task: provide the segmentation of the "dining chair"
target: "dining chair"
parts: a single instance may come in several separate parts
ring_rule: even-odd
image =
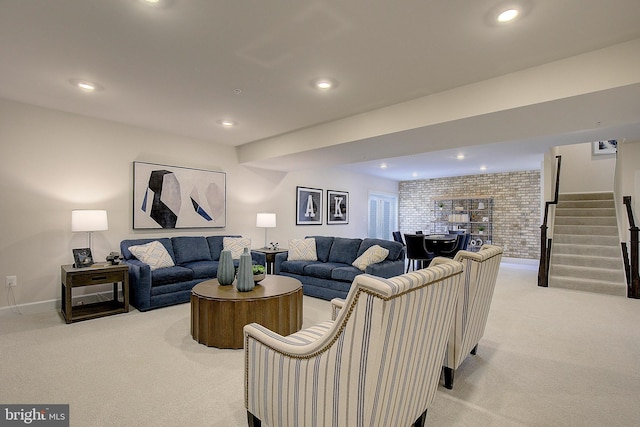
[[[436,256],[435,253],[428,250],[425,243],[425,234],[406,234],[404,235],[406,246],[408,263],[406,272],[408,272],[412,266],[415,271],[417,263],[419,263],[421,268],[426,268],[434,257]]]
[[[398,242],[404,245],[405,245],[404,241],[403,240],[402,235],[400,231],[395,231],[391,233],[394,239],[394,241]]]
[[[467,250],[468,248],[469,243],[471,239],[471,234],[466,233],[465,235],[464,233],[465,238],[460,248],[460,250]]]
[[[448,246],[441,249],[438,255],[443,256],[449,258],[453,258],[458,251],[462,250],[464,244],[467,239],[466,234],[457,234],[456,239],[453,243]]]

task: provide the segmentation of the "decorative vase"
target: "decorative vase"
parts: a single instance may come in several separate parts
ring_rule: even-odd
[[[252,260],[248,248],[244,247],[244,251],[240,257],[238,272],[237,277],[236,287],[238,291],[243,292],[251,291],[255,286],[253,278],[252,265]]]
[[[231,285],[233,283],[235,276],[235,268],[233,263],[231,251],[229,250],[221,250],[220,258],[217,273],[217,279],[219,284],[223,286]]]

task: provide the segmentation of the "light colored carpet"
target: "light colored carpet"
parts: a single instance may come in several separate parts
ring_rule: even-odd
[[[569,290],[536,287],[537,267],[503,263],[486,331],[475,356],[469,356],[457,372],[453,391],[440,387],[427,417],[427,426],[640,426],[640,329],[640,301],[621,297]],[[189,333],[190,306],[185,304],[144,313],[134,312],[66,325],[55,311],[23,315],[7,313],[0,317],[0,403],[69,403],[71,426],[201,426],[231,427],[247,425],[243,401],[243,351],[208,348],[194,341]],[[305,326],[330,318],[330,302],[304,297]]]

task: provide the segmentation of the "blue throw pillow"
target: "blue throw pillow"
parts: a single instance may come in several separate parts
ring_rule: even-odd
[[[206,239],[200,236],[182,236],[178,237],[173,237],[172,240],[175,257],[177,264],[182,265],[186,263],[197,261],[211,261],[212,259]]]
[[[352,264],[357,257],[358,251],[362,242],[362,239],[354,239],[335,237],[329,255],[328,262],[335,262],[347,264]]]

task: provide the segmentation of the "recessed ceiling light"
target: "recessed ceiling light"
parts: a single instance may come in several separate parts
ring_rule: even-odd
[[[464,154],[459,154],[455,157],[459,160],[461,160],[465,158]]]
[[[497,21],[500,23],[504,23],[512,21],[518,17],[520,13],[519,10],[513,8],[509,8],[499,13],[497,17]]]
[[[218,121],[219,124],[224,127],[229,128],[233,127],[237,125],[237,122],[234,121],[229,119],[224,119]]]
[[[327,78],[321,78],[313,81],[312,84],[314,88],[324,91],[326,91],[336,87],[337,84],[335,80]]]
[[[483,165],[480,167],[480,170],[484,171],[487,170],[487,167]]]
[[[382,163],[380,166],[381,169],[386,169],[388,167],[386,163]]]
[[[494,0],[498,2],[495,6],[490,8],[484,16],[485,24],[491,27],[502,27],[511,25],[513,22],[522,20],[530,14],[534,7],[535,0]]]
[[[69,82],[74,86],[86,92],[94,92],[98,91],[103,90],[103,87],[97,83],[86,80],[78,79],[71,79]]]

